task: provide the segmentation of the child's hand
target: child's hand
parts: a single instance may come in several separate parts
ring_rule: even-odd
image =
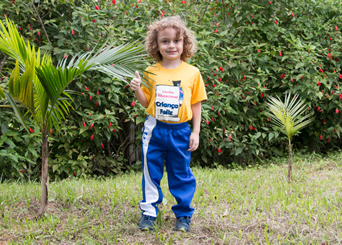
[[[191,152],[196,150],[198,148],[199,142],[199,134],[197,133],[193,133],[192,131],[190,138],[189,148],[188,151],[192,151]]]
[[[130,88],[134,91],[138,90],[140,88],[141,80],[138,70],[137,72],[136,70],[135,75],[136,73],[136,78],[133,78],[130,84]]]

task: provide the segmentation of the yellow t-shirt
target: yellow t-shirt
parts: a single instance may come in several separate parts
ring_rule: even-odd
[[[160,62],[147,68],[146,71],[156,74],[154,75],[146,73],[143,74],[151,79],[148,79],[152,87],[150,88],[142,85],[142,90],[146,97],[149,104],[146,110],[146,112],[158,120],[169,123],[180,123],[188,121],[192,119],[192,114],[191,105],[207,99],[205,88],[201,74],[197,68],[182,61],[181,65],[174,69],[167,69],[162,66]]]

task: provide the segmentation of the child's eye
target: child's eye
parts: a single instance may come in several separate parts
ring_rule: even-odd
[[[169,41],[163,41],[163,43],[167,43]]]

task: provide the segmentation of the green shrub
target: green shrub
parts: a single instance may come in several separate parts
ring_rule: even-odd
[[[276,156],[281,156],[288,151],[278,132],[271,127],[263,111],[266,107],[264,102],[269,95],[282,97],[288,92],[299,95],[315,113],[316,120],[297,137],[294,147],[323,152],[341,148],[340,88],[341,84],[341,31],[342,9],[337,1],[270,1],[230,1],[177,1],[142,0],[140,4],[135,0],[107,1],[77,1],[41,2],[35,5],[42,18],[50,40],[49,44],[35,13],[28,0],[18,1],[14,3],[0,3],[0,15],[7,14],[16,23],[25,37],[56,57],[75,54],[99,45],[108,38],[117,42],[136,40],[143,41],[149,24],[162,16],[180,15],[191,29],[197,33],[198,53],[188,61],[199,68],[205,81],[208,98],[203,104],[203,119],[201,129],[199,149],[193,153],[193,163],[213,167],[220,165],[228,167],[246,166]],[[75,112],[63,127],[63,135],[54,137],[50,143],[50,173],[51,177],[62,178],[74,175],[115,175],[123,171],[139,167],[141,128],[145,115],[144,109],[138,103],[133,106],[134,94],[126,85],[98,73],[88,73],[69,87],[78,93],[73,94]],[[6,71],[11,65],[8,61],[2,72],[5,83],[8,77]]]

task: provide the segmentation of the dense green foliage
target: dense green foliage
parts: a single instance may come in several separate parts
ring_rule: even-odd
[[[0,12],[16,23],[23,36],[57,58],[94,48],[98,41],[103,42],[108,39],[120,42],[135,40],[143,41],[150,23],[162,16],[180,15],[191,29],[196,32],[198,41],[198,53],[188,62],[199,68],[205,81],[209,100],[203,103],[203,117],[199,149],[193,153],[193,163],[208,166],[222,165],[228,167],[246,166],[287,152],[287,147],[278,132],[273,129],[263,111],[266,107],[264,103],[269,95],[283,97],[286,92],[299,95],[315,113],[315,120],[294,139],[294,147],[324,152],[341,147],[341,94],[341,31],[342,9],[339,1],[260,1],[254,0],[238,2],[234,1],[176,1],[142,0],[92,1],[41,1],[33,6],[29,0],[0,3]],[[62,127],[63,135],[52,135],[50,143],[50,178],[63,178],[73,175],[114,175],[124,170],[139,167],[139,148],[142,124],[145,114],[142,106],[134,102],[134,94],[123,83],[95,72],[89,72],[71,85],[69,89],[79,92],[73,96],[75,113]],[[30,145],[24,141],[16,141],[13,137],[24,138],[25,133],[11,116],[11,111],[1,110],[7,116],[0,118],[2,129],[0,144],[2,154],[24,155]],[[0,159],[5,178],[28,175],[28,162],[21,159],[15,161],[9,156]],[[14,67],[8,58],[2,71],[3,83],[8,82],[8,72]],[[46,36],[37,16],[35,8],[42,19],[47,32]],[[16,136],[4,135],[6,127],[12,132],[16,132]],[[15,145],[8,143],[9,139],[15,141]],[[135,134],[135,139],[128,136]],[[40,176],[36,171],[34,177]],[[4,89],[6,84],[0,84]],[[38,160],[32,156],[33,161]]]

